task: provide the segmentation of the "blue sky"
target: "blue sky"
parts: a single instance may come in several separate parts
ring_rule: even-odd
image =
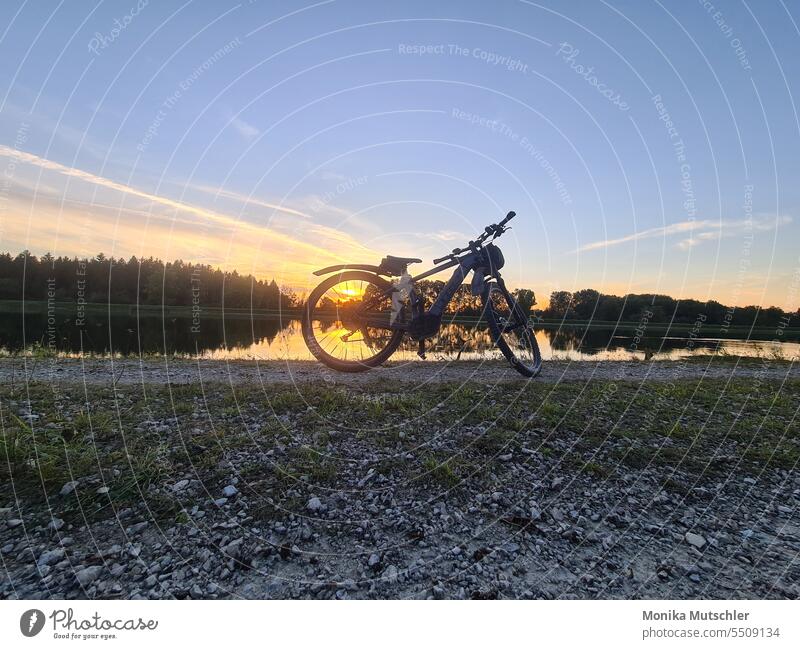
[[[797,308],[800,228],[800,124],[796,107],[800,41],[798,6],[775,2],[350,2],[122,2],[6,4],[0,31],[0,163],[4,167],[0,212],[0,249],[40,253],[140,255],[199,260],[275,279],[303,291],[314,281],[309,271],[336,260],[372,261],[387,253],[416,255],[431,261],[513,208],[519,215],[503,241],[508,282],[533,288],[542,301],[551,290],[592,287],[609,292],[660,292],[684,297]]]

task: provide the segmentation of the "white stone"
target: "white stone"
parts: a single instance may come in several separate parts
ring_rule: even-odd
[[[698,534],[691,532],[687,532],[685,536],[686,542],[695,547],[699,549],[703,547],[707,543],[704,537]]]
[[[79,585],[85,588],[95,581],[98,578],[102,571],[102,566],[90,566],[75,573],[76,579]]]
[[[65,523],[61,518],[54,517],[48,525],[48,529],[52,531],[58,531],[64,527]]]
[[[37,562],[38,566],[49,566],[54,564],[60,561],[64,557],[65,553],[61,547],[56,549],[47,551],[41,554]]]
[[[60,491],[60,496],[66,496],[72,493],[78,485],[78,481],[70,481],[63,485]]]

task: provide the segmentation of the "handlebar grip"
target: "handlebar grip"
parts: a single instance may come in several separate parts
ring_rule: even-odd
[[[504,225],[509,221],[517,215],[514,211],[509,211],[505,218],[501,221],[499,225]]]
[[[443,257],[442,258],[434,259],[432,263],[435,265],[440,263],[446,260],[451,256],[449,255]]]

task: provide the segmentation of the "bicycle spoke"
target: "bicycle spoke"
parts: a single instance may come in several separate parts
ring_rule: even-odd
[[[537,373],[541,363],[538,347],[529,319],[516,312],[520,308],[499,286],[491,290],[487,304],[496,327],[496,334],[499,338],[498,345],[505,343],[504,353],[516,364],[517,370],[523,365],[528,373]]]
[[[368,360],[380,352],[389,344],[396,332],[389,325],[389,316],[391,305],[390,296],[381,294],[386,290],[368,281],[359,280],[343,280],[327,288],[312,307],[318,310],[321,317],[312,321],[310,326],[313,337],[325,353],[344,362],[356,362]]]

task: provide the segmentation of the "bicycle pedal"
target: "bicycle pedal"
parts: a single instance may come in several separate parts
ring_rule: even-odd
[[[424,360],[426,359],[425,348],[425,341],[420,339],[417,354],[420,358]]]

